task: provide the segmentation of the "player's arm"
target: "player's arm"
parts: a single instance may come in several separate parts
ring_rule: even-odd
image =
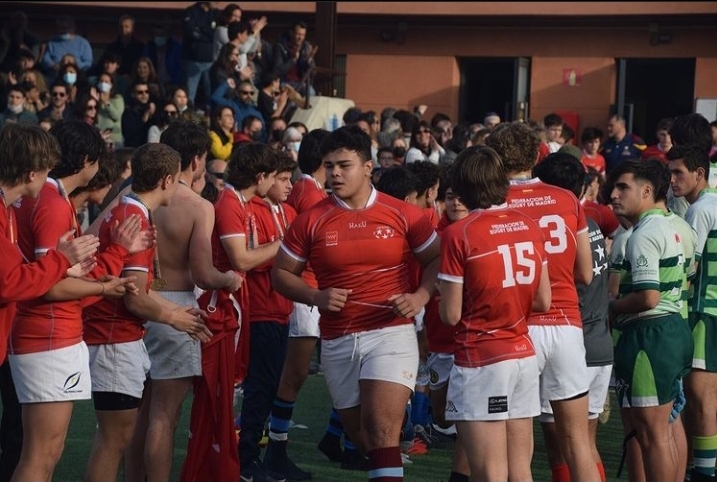
[[[576,238],[577,244],[577,251],[574,269],[574,281],[588,286],[591,282],[593,277],[593,270],[592,254],[587,229],[586,229],[577,234]]]
[[[249,249],[246,245],[246,238],[243,236],[234,236],[221,239],[221,241],[225,251],[234,268],[239,271],[248,271],[267,262],[274,258],[277,254],[281,241],[279,240],[264,244],[253,249]]]
[[[220,272],[213,265],[212,259],[211,236],[215,219],[214,208],[207,202],[200,202],[198,211],[200,215],[196,217],[189,244],[189,263],[193,280],[198,287],[205,290],[228,288],[232,291],[236,291],[241,286],[241,279],[234,271]]]
[[[611,301],[609,305],[609,311],[618,314],[626,314],[637,313],[649,310],[655,308],[658,304],[660,300],[660,293],[659,289],[644,289],[639,291],[634,291],[620,298]]]
[[[271,272],[272,286],[283,296],[293,301],[309,305],[316,306],[321,310],[330,311],[340,311],[346,303],[351,290],[338,288],[330,288],[319,290],[309,285],[300,277],[306,266],[306,261],[300,260],[288,254],[284,249],[280,249],[275,258]]]
[[[406,293],[390,296],[389,301],[393,302],[394,311],[397,315],[409,318],[417,315],[423,307],[427,304],[434,292],[438,273],[440,266],[440,240],[438,236],[433,236],[432,240],[428,246],[414,253],[423,270],[420,286],[412,293]]]
[[[542,266],[540,280],[533,302],[532,307],[532,312],[545,312],[549,310],[552,302],[552,292],[550,284],[549,273],[547,261],[543,261]]]
[[[439,283],[440,298],[439,309],[440,318],[445,325],[454,326],[460,322],[462,315],[463,291],[463,283],[441,279]]]
[[[126,270],[122,272],[123,277],[136,276],[135,283],[139,291],[136,296],[127,294],[123,298],[124,304],[128,311],[139,318],[145,320],[150,320],[167,324],[179,331],[185,332],[193,338],[202,341],[208,341],[212,334],[192,307],[184,307],[172,304],[168,305],[158,303],[146,290],[148,278],[147,272],[136,270]]]

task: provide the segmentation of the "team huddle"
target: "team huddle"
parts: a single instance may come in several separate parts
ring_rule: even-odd
[[[297,160],[262,143],[244,143],[229,158],[221,191],[204,186],[209,134],[191,122],[171,123],[157,144],[144,144],[131,155],[132,177],[83,235],[72,200],[80,191],[102,191],[104,142],[96,129],[80,122],[60,121],[47,133],[35,126],[8,124],[0,132],[0,187],[5,209],[0,210],[0,356],[7,357],[17,408],[21,409],[23,441],[12,481],[50,480],[61,455],[75,400],[93,399],[98,427],[85,473],[86,481],[116,480],[123,463],[125,480],[169,480],[172,465],[175,430],[184,398],[193,390],[188,448],[180,480],[305,480],[312,477],[288,459],[287,441],[292,412],[318,339],[326,383],[345,435],[374,482],[404,480],[400,443],[407,405],[420,383],[419,367],[427,369],[433,419],[441,428],[455,424],[457,435],[449,481],[532,480],[533,418],[540,420],[553,481],[605,481],[605,472],[596,444],[596,431],[613,376],[624,428],[629,480],[714,480],[717,446],[716,339],[717,295],[713,271],[717,247],[717,192],[709,187],[711,131],[704,117],[689,115],[676,119],[668,160],[626,160],[610,169],[603,192],[624,228],[610,241],[586,214],[581,200],[589,184],[581,160],[566,152],[553,153],[537,163],[541,141],[534,129],[520,122],[498,124],[483,145],[461,150],[444,178],[445,202],[442,212],[415,204],[416,192],[402,192],[401,167],[385,171],[374,187],[370,137],[355,125],[304,136]],[[239,440],[234,433],[234,383],[244,388]],[[679,196],[690,204],[683,218],[668,209]],[[269,419],[269,442],[263,461],[259,443]]]

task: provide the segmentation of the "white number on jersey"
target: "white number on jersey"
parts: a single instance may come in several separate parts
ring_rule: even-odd
[[[512,287],[518,284],[531,284],[535,278],[536,264],[534,260],[526,257],[535,253],[533,242],[520,242],[513,245],[511,250],[511,245],[506,244],[497,246],[498,252],[502,255],[503,259],[505,277],[502,283],[503,288]],[[515,255],[515,267],[514,269],[513,252]]]
[[[550,229],[549,233],[550,239],[545,241],[545,251],[550,254],[556,254],[564,252],[567,248],[567,228],[564,219],[558,215],[547,215],[540,218],[538,223],[541,228],[546,228]]]

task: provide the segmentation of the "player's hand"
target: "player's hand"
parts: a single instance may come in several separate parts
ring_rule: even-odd
[[[99,281],[104,287],[103,297],[108,298],[121,298],[133,289],[137,292],[137,287],[133,284],[136,280],[136,276],[124,277],[117,277],[108,275],[101,278]]]
[[[336,312],[339,312],[345,305],[350,294],[353,291],[349,289],[331,288],[327,288],[318,292],[314,297],[313,304],[321,310]]]
[[[141,231],[141,219],[139,215],[133,214],[123,221],[121,226],[117,220],[111,229],[111,241],[122,246],[132,254],[140,252],[153,247],[156,241],[156,233],[152,230]]]
[[[72,266],[93,256],[98,249],[100,243],[98,238],[93,235],[85,235],[75,238],[71,238],[76,230],[72,230],[65,233],[60,239],[57,245],[57,251],[64,255],[69,261]]]
[[[226,288],[230,293],[234,293],[240,289],[243,283],[243,278],[234,271],[229,271],[226,273],[231,273],[231,274],[233,278],[231,284],[226,287]]]
[[[421,310],[427,302],[421,295],[414,293],[404,293],[392,295],[387,300],[392,303],[394,313],[399,316],[407,318],[415,317]]]
[[[93,256],[83,261],[74,265],[68,269],[66,273],[68,277],[77,278],[81,278],[85,276],[91,272],[97,265],[96,260]]]
[[[180,307],[172,311],[172,320],[170,324],[176,330],[185,332],[192,338],[201,342],[205,342],[209,341],[212,335],[211,331],[207,328],[202,319],[207,314],[201,315],[202,311],[192,307]]]

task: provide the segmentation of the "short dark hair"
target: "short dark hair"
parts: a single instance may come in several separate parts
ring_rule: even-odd
[[[703,168],[705,172],[705,176],[708,176],[710,166],[710,162],[708,152],[701,150],[694,144],[689,144],[685,145],[675,145],[668,151],[665,157],[669,161],[682,160],[688,171],[694,172],[699,168]]]
[[[603,131],[598,128],[594,127],[585,127],[582,132],[581,139],[581,143],[585,143],[590,142],[596,139],[602,140],[604,134]]]
[[[581,162],[572,155],[565,152],[557,152],[549,155],[542,161],[533,168],[533,175],[545,183],[563,188],[573,193],[578,199],[581,197],[585,180],[586,171]]]
[[[668,186],[664,184],[666,166],[662,162],[656,163],[647,163],[640,159],[632,159],[621,162],[610,171],[607,185],[614,186],[615,182],[624,174],[632,174],[636,181],[649,183],[653,189],[653,198],[656,202],[664,199],[665,195],[662,191],[666,192]]]
[[[306,23],[303,21],[297,21],[292,24],[292,30],[293,30],[297,27],[299,27],[303,29],[307,29],[308,28]]]
[[[537,160],[541,141],[536,131],[525,123],[518,121],[502,123],[493,128],[490,135],[486,139],[486,145],[497,152],[501,160],[506,172],[522,172],[532,170]]]
[[[331,133],[324,129],[314,129],[303,136],[298,153],[298,166],[303,174],[312,175],[319,169],[322,163],[322,157],[320,148],[322,141]]]
[[[664,130],[669,132],[669,131],[674,123],[674,119],[672,118],[662,118],[658,123],[655,131],[659,131]]]
[[[418,197],[425,195],[428,189],[435,185],[440,179],[440,170],[439,166],[429,161],[416,161],[407,165],[408,169],[416,175],[418,182],[417,191]]]
[[[166,130],[160,135],[160,143],[167,145],[177,151],[181,157],[181,171],[185,171],[191,164],[195,157],[208,153],[211,147],[211,139],[206,129],[193,122],[186,120],[177,120],[170,123]]]
[[[243,130],[250,127],[255,121],[259,121],[262,122],[262,118],[261,120],[258,116],[252,115],[251,114],[246,116],[242,119],[241,128]]]
[[[177,175],[180,170],[181,164],[181,156],[176,150],[162,143],[147,143],[137,148],[134,152],[131,160],[132,174],[132,190],[137,193],[150,192],[157,188],[161,180],[169,175]]]
[[[404,166],[395,166],[383,171],[376,187],[379,191],[402,201],[413,192],[418,192],[418,177]]]
[[[53,168],[59,160],[61,155],[59,144],[55,138],[39,126],[14,123],[6,123],[0,132],[0,181],[13,187],[24,182],[31,171],[38,172]]]
[[[293,160],[290,153],[283,151],[276,151],[277,160],[276,171],[277,175],[282,173],[287,172],[293,173],[297,166],[297,162]]]
[[[496,151],[489,147],[483,146],[472,146],[458,154],[452,166],[451,185],[452,191],[461,198],[461,202],[470,210],[488,208],[494,205],[499,205],[505,202],[509,188],[509,182],[506,171],[500,157]]]
[[[236,22],[230,22],[227,27],[227,34],[229,39],[231,40],[235,39],[238,34],[250,31],[251,27],[249,22],[243,20]]]
[[[341,149],[345,149],[356,153],[363,162],[371,161],[371,138],[357,126],[352,125],[350,126],[344,126],[330,133],[322,142],[320,146],[320,151],[322,159],[331,153]]]
[[[674,146],[687,145],[693,145],[698,149],[709,153],[712,146],[712,139],[711,128],[708,120],[700,114],[695,113],[685,115],[676,117],[671,128],[669,129],[669,133]]]
[[[642,161],[648,169],[652,168],[661,174],[659,186],[655,186],[655,201],[667,201],[667,194],[671,181],[671,172],[666,168],[664,163],[659,157],[651,157]]]
[[[246,142],[239,145],[232,153],[229,159],[226,171],[226,180],[238,190],[246,189],[257,184],[257,177],[261,174],[268,174],[277,170],[278,163],[277,156],[277,151],[265,144],[257,142]]]
[[[91,192],[100,190],[113,184],[125,167],[120,165],[120,161],[114,151],[107,149],[99,161],[99,169],[95,175],[86,186],[81,186],[75,189],[70,196],[75,196],[85,192]]]
[[[103,156],[107,146],[99,131],[96,127],[79,120],[61,120],[54,124],[49,133],[58,140],[61,151],[61,161],[49,172],[52,177],[60,179],[79,173],[84,168],[86,161],[93,165]]]
[[[562,126],[564,123],[562,117],[554,113],[550,113],[544,117],[543,123],[546,128],[559,125]]]

